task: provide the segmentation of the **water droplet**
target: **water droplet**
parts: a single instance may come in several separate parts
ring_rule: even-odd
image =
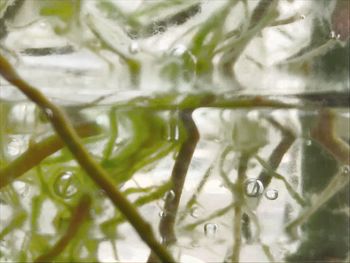
[[[214,236],[216,233],[218,229],[218,225],[213,223],[208,223],[204,225],[204,232],[206,236]]]
[[[166,30],[166,26],[157,24],[155,24],[153,30],[153,34],[155,35],[160,33],[164,33]]]
[[[340,34],[338,34],[334,31],[331,31],[330,34],[330,38],[332,39],[336,39],[334,40],[340,39]]]
[[[278,191],[274,189],[270,189],[265,192],[265,197],[270,200],[276,200],[278,197]]]
[[[187,47],[184,45],[179,45],[175,47],[171,50],[170,54],[172,54],[174,56],[178,56],[178,57],[183,55],[187,50]]]
[[[345,175],[349,175],[350,171],[350,166],[348,165],[344,165],[342,168],[342,173]]]
[[[140,50],[139,44],[136,42],[131,42],[130,46],[129,47],[129,51],[131,54],[135,54],[139,52]]]
[[[305,15],[300,15],[300,19],[304,20],[306,17]]]
[[[306,146],[311,146],[312,144],[312,140],[306,140],[305,142]]]
[[[78,191],[79,182],[77,177],[71,172],[69,170],[58,175],[54,183],[54,190],[57,195],[63,198],[70,198],[74,196]]]
[[[47,29],[48,25],[46,22],[40,22],[39,25],[39,27],[43,29]]]
[[[254,179],[248,179],[245,183],[245,194],[249,197],[256,197],[260,196],[263,192],[264,188],[262,183],[260,180]]]
[[[192,207],[190,211],[190,215],[194,218],[198,218],[199,216],[199,211],[198,207]]]
[[[175,125],[170,125],[168,129],[168,132],[167,141],[178,141],[179,139],[179,128],[177,124]]]
[[[166,216],[166,212],[164,211],[160,211],[158,215],[160,216],[158,217],[164,218]]]
[[[54,115],[52,110],[48,108],[46,108],[45,107],[44,112],[47,117],[48,118],[52,118],[53,116]]]
[[[164,196],[163,200],[173,200],[175,197],[175,192],[172,190],[171,190],[167,192]]]

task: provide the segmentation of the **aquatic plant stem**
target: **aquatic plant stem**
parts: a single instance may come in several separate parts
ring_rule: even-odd
[[[295,136],[292,131],[289,130],[282,126],[282,125],[272,118],[267,118],[268,121],[276,128],[282,132],[282,139],[273,151],[270,156],[267,163],[269,168],[269,171],[263,170],[260,174],[258,178],[263,184],[264,188],[265,188],[270,184],[271,180],[274,177],[271,177],[271,171],[275,171],[281,163],[282,159],[287,152],[295,141]]]
[[[318,124],[314,128],[311,132],[311,137],[325,147],[340,163],[350,165],[350,149],[349,145],[337,136],[335,130],[335,113],[329,109],[325,109],[320,112]]]
[[[78,204],[74,210],[68,227],[66,232],[50,250],[44,254],[38,257],[34,262],[50,262],[56,257],[66,248],[69,243],[75,236],[77,232],[83,223],[88,217],[91,205],[91,197],[85,193],[80,199]]]
[[[37,165],[46,158],[59,150],[64,147],[64,143],[60,137],[56,135],[53,135],[37,143],[32,143],[26,151],[6,166],[0,170],[0,189],[1,189]],[[77,133],[81,137],[86,137],[98,134],[97,126],[90,124],[85,124],[79,126],[75,128]]]
[[[125,216],[137,232],[142,240],[148,245],[161,261],[166,262],[174,262],[174,260],[164,247],[158,242],[153,232],[150,224],[143,219],[137,210],[121,192],[116,188],[114,183],[107,173],[90,155],[84,147],[81,140],[68,119],[60,108],[54,104],[38,90],[23,80],[16,72],[7,59],[0,54],[0,74],[9,82],[15,86],[27,96],[31,100],[41,108],[47,116],[53,127],[57,133],[65,143],[68,148],[72,153],[77,161],[94,182],[105,191],[106,194],[114,204]]]
[[[187,203],[184,210],[185,210],[184,213],[183,213],[179,216],[178,223],[180,223],[188,216],[188,212],[193,205],[197,202],[197,198],[201,192],[211,174],[211,172],[213,168],[212,164],[206,171],[203,177],[197,186],[188,202]]]
[[[247,153],[242,153],[240,157],[238,169],[238,175],[237,180],[235,184],[235,191],[233,192],[235,200],[236,205],[234,207],[233,233],[233,241],[232,254],[230,258],[233,262],[239,262],[241,248],[242,234],[242,219],[243,213],[242,204],[244,204],[244,181],[246,178],[246,173],[249,161],[251,154]]]
[[[192,117],[192,110],[184,110],[179,112],[179,116],[183,124],[186,131],[186,138],[181,146],[174,165],[171,176],[171,183],[172,181],[171,190],[171,194],[166,195],[164,206],[164,215],[161,219],[159,229],[163,242],[167,246],[173,244],[176,240],[175,229],[174,231],[175,222],[182,192],[184,184],[188,169],[194,153],[195,149],[200,137],[199,132],[194,121]],[[148,262],[155,262],[155,259],[153,253],[148,257]]]

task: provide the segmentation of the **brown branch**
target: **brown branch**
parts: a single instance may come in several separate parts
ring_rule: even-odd
[[[350,161],[350,148],[348,144],[338,137],[335,131],[335,113],[328,109],[325,109],[320,112],[319,120],[317,124],[311,132],[311,137],[326,148],[340,163],[349,165]]]
[[[167,246],[172,244],[176,241],[176,237],[174,227],[177,213],[183,188],[188,169],[199,138],[199,133],[195,123],[192,117],[192,111],[188,110],[182,110],[179,114],[184,126],[186,130],[186,139],[181,146],[172,171],[171,177],[172,185],[171,190],[175,195],[167,195],[164,206],[164,215],[161,219],[159,229],[163,242]],[[153,253],[148,257],[148,262],[155,262],[155,259]]]
[[[244,181],[246,178],[246,174],[248,163],[250,158],[250,154],[242,153],[239,162],[238,172],[238,176],[237,180],[235,184],[235,190],[234,195],[236,204],[234,208],[233,234],[233,243],[232,254],[230,258],[233,262],[239,262],[240,252],[241,248],[242,230],[242,219],[243,213],[242,204],[244,204]]]
[[[274,171],[276,170],[281,162],[282,159],[286,153],[295,141],[295,135],[289,130],[284,127],[272,118],[268,118],[268,121],[276,128],[282,132],[282,139],[280,142],[273,151],[268,160],[268,164],[271,170]],[[264,188],[266,188],[270,183],[272,178],[269,172],[263,170],[260,174],[258,178],[263,184]]]
[[[69,225],[66,232],[50,250],[44,254],[38,257],[34,262],[50,262],[56,257],[66,248],[69,243],[75,236],[79,229],[83,224],[83,223],[88,217],[91,205],[91,197],[85,194],[80,199],[78,204],[73,212]]]

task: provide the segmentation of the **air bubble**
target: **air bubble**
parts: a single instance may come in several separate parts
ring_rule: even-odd
[[[132,42],[129,47],[129,51],[131,54],[135,54],[139,52],[140,50],[139,44],[136,42]]]
[[[350,166],[348,165],[344,165],[342,168],[342,173],[346,175],[349,175],[350,173]]]
[[[175,192],[172,190],[171,190],[167,192],[164,197],[163,200],[173,200],[175,197]]]
[[[49,118],[52,118],[54,114],[52,110],[48,108],[45,108],[44,111],[45,115]]]
[[[261,181],[256,179],[248,179],[245,183],[245,194],[249,197],[256,197],[260,196],[263,192],[264,191],[264,187]]]
[[[304,20],[306,17],[305,15],[300,15],[300,19]]]
[[[179,139],[179,129],[178,125],[174,125],[176,126],[169,126],[168,136],[167,137],[167,141],[178,141]]]
[[[198,218],[199,216],[199,211],[198,207],[192,207],[190,211],[190,215],[194,218]]]
[[[48,24],[45,22],[40,22],[39,25],[39,27],[43,29],[47,29],[48,28]]]
[[[214,223],[208,223],[204,225],[204,232],[206,236],[214,236],[216,233],[218,229],[218,225]]]
[[[334,31],[331,31],[330,34],[330,38],[333,39],[337,40],[340,39],[340,34],[338,34]]]
[[[172,51],[170,53],[174,56],[178,56],[178,57],[183,55],[187,50],[187,47],[184,45],[179,45],[175,47],[171,50]]]
[[[311,146],[312,144],[312,140],[306,140],[306,143],[305,141],[306,146]]]
[[[58,175],[54,183],[54,190],[57,195],[63,198],[70,198],[74,196],[78,191],[79,181],[78,183],[78,178],[71,171],[67,171]]]
[[[276,200],[278,197],[278,191],[274,189],[269,189],[271,190],[267,190],[265,193],[265,197],[270,200]]]
[[[164,218],[166,216],[166,212],[164,211],[160,211],[158,215],[160,216],[158,217]]]

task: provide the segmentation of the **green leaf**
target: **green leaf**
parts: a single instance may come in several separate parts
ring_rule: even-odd
[[[73,18],[75,6],[75,1],[69,0],[45,0],[40,2],[42,6],[40,12],[41,15],[46,16],[55,16],[66,22],[67,22]]]

